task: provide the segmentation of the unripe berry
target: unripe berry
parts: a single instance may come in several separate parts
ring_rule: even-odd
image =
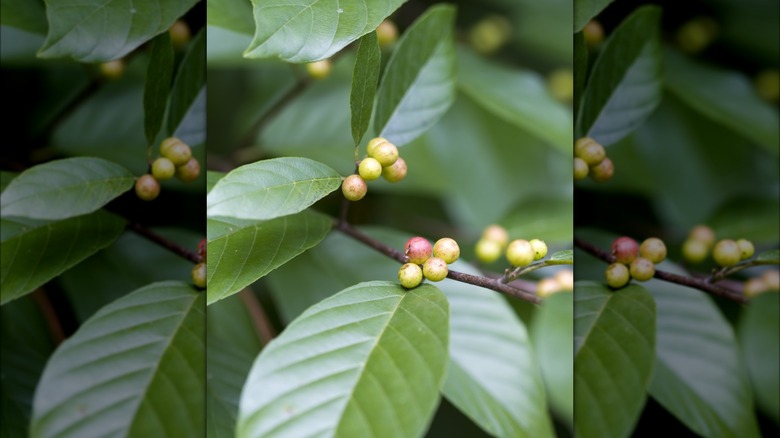
[[[135,183],[135,192],[139,198],[145,201],[150,201],[155,199],[160,194],[160,186],[158,181],[150,174],[145,174],[137,179]]]
[[[361,199],[366,195],[368,187],[364,179],[360,175],[354,174],[344,179],[342,186],[343,195],[350,201],[357,201]]]
[[[583,160],[590,166],[594,166],[602,162],[606,156],[606,152],[603,146],[590,137],[584,137],[577,140],[575,144],[575,156]]]
[[[650,279],[654,276],[655,272],[655,265],[649,260],[642,257],[638,257],[632,261],[629,269],[631,277],[639,281],[646,281]]]
[[[776,270],[765,270],[761,276],[761,278],[767,286],[769,290],[780,290],[780,271]]]
[[[553,97],[559,101],[566,103],[571,102],[573,95],[573,72],[569,69],[559,69],[550,73],[547,79],[547,87]]]
[[[709,227],[705,225],[696,225],[690,232],[688,238],[698,240],[704,243],[704,244],[708,250],[715,242],[716,237],[714,231]]]
[[[490,240],[496,242],[500,247],[504,247],[507,244],[509,237],[507,230],[501,226],[493,224],[485,228],[482,234],[482,239]]]
[[[99,69],[102,76],[110,80],[116,80],[122,76],[125,68],[123,59],[119,59],[100,64]]]
[[[469,31],[469,40],[473,48],[478,52],[484,54],[490,54],[496,51],[504,45],[511,35],[511,26],[505,18],[497,15],[491,15],[477,22]]]
[[[713,19],[706,17],[697,17],[684,24],[679,28],[676,36],[679,45],[682,50],[689,53],[696,53],[701,51],[709,45],[718,33],[718,25]]]
[[[654,237],[645,239],[640,246],[639,252],[641,256],[649,260],[654,263],[660,263],[666,258],[667,252],[667,248],[662,240]]]
[[[610,158],[605,158],[598,165],[590,167],[590,175],[593,180],[597,182],[605,182],[609,180],[613,177],[614,173],[614,165]]]
[[[618,263],[613,263],[607,267],[605,274],[605,278],[607,283],[609,287],[616,289],[621,288],[627,284],[630,279],[629,270],[624,264]]]
[[[190,182],[194,180],[199,176],[200,172],[200,165],[197,159],[191,158],[187,163],[183,165],[176,168],[176,176],[182,181],[186,182]]]
[[[738,245],[735,241],[729,239],[725,239],[716,243],[716,244],[713,250],[713,258],[719,266],[727,267],[736,265],[741,260],[740,253],[740,249]]]
[[[192,279],[193,283],[196,287],[201,289],[206,287],[207,277],[206,263],[203,262],[196,264],[192,271]]]
[[[491,263],[497,260],[501,255],[502,250],[502,246],[497,242],[493,240],[482,238],[477,243],[475,248],[475,252],[477,257],[481,262],[486,263]]]
[[[555,278],[549,277],[541,280],[537,283],[536,288],[536,295],[543,298],[552,295],[553,293],[558,292],[561,288],[559,284]]]
[[[437,257],[432,257],[425,261],[422,268],[424,276],[429,280],[436,282],[443,280],[447,276],[448,272],[448,267],[447,263],[443,260]]]
[[[403,158],[399,157],[393,165],[382,168],[382,175],[388,182],[393,183],[398,182],[404,179],[407,173],[407,164]]]
[[[175,175],[176,171],[176,167],[169,159],[164,157],[160,157],[155,160],[152,164],[152,175],[159,181],[166,180],[171,178]]]
[[[376,31],[378,43],[381,48],[386,48],[392,45],[397,41],[398,37],[398,31],[396,26],[390,19],[386,19],[377,27]]]
[[[632,238],[623,236],[614,240],[611,247],[611,252],[618,263],[627,264],[631,263],[637,256],[639,252],[639,244]]]
[[[708,253],[708,246],[704,241],[693,238],[688,238],[684,243],[682,249],[683,257],[687,260],[692,263],[700,263],[707,257]]]
[[[432,246],[428,240],[418,236],[408,239],[404,246],[404,253],[409,259],[409,263],[421,264],[430,258],[432,253]]]
[[[559,284],[562,290],[566,290],[571,291],[574,289],[574,278],[573,271],[569,269],[563,269],[558,271],[555,275],[555,279]]]
[[[377,146],[383,143],[388,143],[388,140],[382,137],[378,137],[371,139],[367,144],[367,154],[369,157],[373,157],[374,155],[375,150]]]
[[[769,290],[766,283],[760,278],[751,278],[745,282],[743,289],[743,295],[747,298],[751,298]]]
[[[548,250],[547,246],[545,242],[539,239],[533,239],[529,242],[533,248],[534,254],[534,260],[539,260],[543,258],[547,255]]]
[[[748,259],[754,255],[755,249],[753,244],[751,241],[744,239],[740,239],[736,242],[740,250],[740,256],[742,261]]]
[[[322,60],[306,64],[306,69],[310,77],[317,80],[320,80],[328,77],[332,69],[332,63],[329,58]]]
[[[448,264],[453,263],[459,258],[460,252],[459,246],[455,240],[450,238],[441,238],[433,245],[433,256],[441,259]]]
[[[169,33],[172,45],[176,50],[180,50],[186,47],[191,38],[191,33],[190,29],[188,25],[185,21],[181,20],[177,20],[169,29]]]
[[[590,20],[582,30],[584,39],[587,46],[592,50],[602,43],[605,37],[605,33],[603,27],[598,20]]]
[[[190,147],[179,139],[174,137],[164,139],[160,147],[160,153],[171,161],[177,167],[186,164],[192,157],[192,153]]]
[[[396,162],[399,157],[399,152],[396,146],[388,142],[384,142],[386,143],[381,143],[374,148],[373,149],[373,155],[369,155],[374,158],[380,163],[382,167],[387,167],[392,165]]]
[[[521,267],[529,265],[534,259],[534,250],[530,243],[526,240],[520,239],[516,239],[509,243],[506,252],[506,258],[512,266]]]
[[[399,283],[405,288],[409,289],[413,288],[417,286],[422,282],[423,274],[422,270],[419,265],[412,263],[406,263],[399,269],[398,276]]]
[[[776,69],[766,69],[758,73],[754,80],[754,85],[759,95],[765,100],[771,102],[777,102],[780,98],[780,72]]]
[[[589,167],[585,161],[578,157],[574,157],[574,180],[583,180],[588,176],[589,172]]]
[[[382,173],[382,167],[380,163],[374,158],[369,157],[362,160],[359,165],[359,174],[363,179],[367,181],[374,180],[378,179]]]

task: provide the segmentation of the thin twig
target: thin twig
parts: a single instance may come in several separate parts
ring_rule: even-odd
[[[33,298],[38,306],[45,319],[55,345],[59,345],[65,338],[64,330],[57,314],[51,302],[43,290],[39,288],[32,293]]]
[[[251,318],[257,335],[263,345],[267,345],[272,340],[276,337],[277,333],[270,322],[268,317],[261,303],[249,288],[244,288],[239,294],[239,295]]]
[[[149,240],[194,263],[200,263],[201,259],[197,252],[189,250],[176,243],[171,241],[136,222],[129,222],[127,226],[129,230],[133,231]]]

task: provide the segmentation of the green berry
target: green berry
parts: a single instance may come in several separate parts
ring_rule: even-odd
[[[716,243],[716,244],[713,250],[713,258],[719,266],[727,267],[736,265],[741,259],[740,250],[739,245],[734,241],[729,239],[725,239]]]
[[[603,27],[600,22],[594,19],[588,22],[582,31],[585,42],[588,47],[592,50],[598,46],[604,41],[605,37],[605,33]]]
[[[174,137],[166,138],[161,144],[160,149],[161,155],[169,159],[176,167],[186,164],[192,157],[192,153],[190,147],[179,139]]]
[[[662,262],[666,258],[667,250],[663,241],[659,238],[651,237],[652,238],[645,239],[640,246],[639,250],[640,256],[645,258],[656,264]]]
[[[169,29],[169,33],[172,45],[175,49],[180,50],[184,49],[189,41],[191,40],[191,31],[187,23],[183,20],[177,20]]]
[[[378,179],[381,175],[383,170],[381,164],[374,158],[369,157],[362,160],[359,165],[359,174],[363,179],[367,181],[374,180]]]
[[[760,97],[769,102],[777,102],[780,98],[780,72],[776,69],[766,69],[757,74],[754,80],[754,85]]]
[[[511,35],[511,25],[504,17],[497,15],[490,15],[477,22],[470,30],[468,35],[468,39],[475,51],[482,54],[490,54],[495,52],[503,46],[507,42]]]
[[[407,165],[404,159],[399,157],[393,165],[382,168],[382,175],[388,182],[393,183],[398,182],[404,179],[407,173]]]
[[[137,179],[135,183],[135,192],[139,198],[145,201],[150,201],[155,199],[160,194],[160,184],[151,174],[145,174]]]
[[[537,282],[536,289],[536,295],[543,298],[552,295],[552,294],[561,290],[561,287],[555,278],[549,277],[541,280]]]
[[[769,290],[767,284],[760,278],[752,278],[746,281],[743,288],[743,295],[747,298],[752,298],[760,294]]]
[[[543,258],[547,255],[548,250],[547,246],[545,242],[539,239],[533,239],[529,242],[533,248],[534,254],[534,260],[539,260]]]
[[[436,257],[432,257],[424,262],[422,270],[424,275],[428,280],[436,282],[442,280],[447,277],[448,271],[448,266],[446,262],[440,258]]]
[[[404,253],[408,258],[410,263],[421,264],[428,260],[431,256],[432,252],[432,247],[429,241],[422,237],[417,236],[408,239],[404,246]]]
[[[377,27],[376,31],[378,43],[381,48],[386,48],[391,46],[397,41],[398,37],[398,31],[396,26],[390,19],[386,19]]]
[[[110,80],[115,80],[121,77],[125,69],[124,61],[122,59],[118,59],[100,64],[99,69],[101,74],[106,78]]]
[[[202,289],[206,287],[207,275],[206,263],[203,262],[196,264],[192,271],[192,280],[194,285],[198,288]]]
[[[399,152],[397,147],[391,143],[387,142],[378,144],[373,150],[373,155],[369,155],[374,158],[381,164],[383,168],[393,165],[399,157]]]
[[[683,258],[692,263],[700,263],[708,256],[708,245],[704,241],[693,238],[688,238],[684,243],[682,249]]]
[[[699,225],[695,226],[690,232],[688,238],[698,240],[704,243],[704,244],[708,250],[715,242],[716,237],[714,231],[709,227],[705,225]]]
[[[534,259],[534,249],[529,241],[521,239],[516,239],[509,243],[506,252],[506,258],[512,266],[521,267],[529,265]]]
[[[322,60],[306,64],[306,69],[310,77],[314,79],[319,80],[323,79],[329,76],[332,69],[332,62],[328,59]]]
[[[176,175],[179,180],[186,182],[190,182],[194,180],[199,176],[200,172],[200,165],[197,159],[191,158],[187,163],[181,166],[176,167]]]
[[[655,272],[655,265],[649,260],[642,257],[638,257],[632,261],[629,269],[631,277],[639,281],[646,281],[650,279],[654,276]]]
[[[611,252],[617,263],[628,264],[632,262],[637,256],[639,252],[639,244],[632,238],[623,236],[614,240],[611,247]]]
[[[772,269],[770,269],[763,272],[761,276],[762,281],[766,284],[769,290],[780,290],[780,271]]]
[[[597,182],[605,182],[609,180],[613,177],[614,173],[614,165],[610,158],[604,158],[598,165],[590,167],[589,171],[592,179]]]
[[[482,239],[490,240],[496,242],[499,246],[503,248],[508,242],[509,237],[508,233],[506,229],[499,225],[494,224],[485,228],[482,234]]]
[[[376,147],[384,143],[388,143],[388,140],[382,137],[378,137],[371,139],[367,144],[367,154],[369,157],[373,157]]]
[[[583,160],[590,166],[595,166],[602,162],[606,156],[606,152],[603,146],[590,137],[584,137],[577,140],[575,144],[575,156]]]
[[[460,252],[459,246],[455,240],[450,238],[441,238],[433,245],[433,256],[444,260],[447,264],[454,263],[459,258]]]
[[[406,263],[399,269],[398,276],[399,283],[405,288],[409,289],[413,288],[417,286],[422,282],[423,274],[422,270],[419,265],[412,263]]]
[[[483,238],[476,243],[475,251],[477,258],[484,263],[491,263],[497,260],[501,256],[502,246],[496,241]]]
[[[366,195],[368,187],[364,179],[360,175],[354,174],[344,179],[342,186],[342,193],[349,201],[357,201],[361,199]]]
[[[585,161],[578,157],[574,157],[574,180],[583,180],[588,176],[589,172],[589,167]]]
[[[627,284],[630,279],[629,270],[624,264],[618,263],[613,263],[607,267],[605,274],[605,278],[607,283],[609,287],[616,289],[621,288]]]
[[[547,78],[547,87],[553,97],[562,102],[567,103],[571,102],[573,95],[573,72],[569,69],[557,69],[550,73]]]
[[[164,157],[160,157],[155,160],[152,164],[152,175],[159,181],[166,180],[171,178],[175,175],[176,171],[176,167],[169,159]]]
[[[736,242],[740,250],[740,256],[742,261],[748,259],[754,255],[755,251],[754,245],[751,241],[744,239],[740,239]]]

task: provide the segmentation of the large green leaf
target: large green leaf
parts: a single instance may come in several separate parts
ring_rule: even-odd
[[[379,91],[374,125],[380,136],[399,146],[407,144],[426,131],[440,119],[454,101],[456,88],[456,57],[454,45],[454,25],[456,10],[452,5],[436,5],[425,12],[403,35],[388,62]]]
[[[511,236],[530,240],[536,238],[544,240],[548,243],[569,244],[573,238],[573,203],[571,199],[549,197],[526,199],[514,206],[501,222]]]
[[[574,33],[581,31],[590,20],[601,12],[605,8],[615,0],[574,0]]]
[[[603,438],[628,436],[633,429],[645,402],[647,386],[652,372],[655,342],[655,325],[656,309],[652,296],[641,286],[631,285],[614,292],[602,285],[590,282],[577,282],[575,286],[574,347],[575,434],[581,438]]]
[[[778,374],[780,367],[780,318],[778,314],[780,307],[780,293],[765,293],[751,300],[750,304],[743,310],[739,325],[739,337],[742,355],[744,361],[747,367],[758,407],[776,423],[780,424],[780,378]]]
[[[554,437],[552,426],[548,413],[543,381],[525,327],[505,300],[496,292],[447,279],[439,283],[450,304],[450,362],[443,390],[443,395],[484,430],[493,436],[512,437]],[[571,364],[571,342],[564,349],[557,352],[558,360],[567,360]],[[478,275],[477,270],[463,263],[456,263],[452,269]]]
[[[356,146],[368,128],[370,122],[381,65],[381,52],[375,32],[371,32],[361,38],[358,47],[353,74],[350,101],[352,134]]]
[[[135,178],[128,170],[117,164],[103,159],[90,157],[78,157],[48,162],[29,168],[14,179],[0,195],[1,217],[17,216],[41,219],[64,219],[93,212],[100,208],[113,199],[132,188]]]
[[[49,24],[49,31],[46,40],[37,55],[44,58],[52,58],[68,56],[83,62],[97,62],[120,58],[148,40],[165,31],[181,16],[195,4],[198,0],[127,0],[115,1],[93,0],[47,0],[47,17]]]
[[[305,211],[298,214],[277,218],[267,221],[254,221],[230,218],[208,218],[208,304],[213,303],[239,291],[318,243],[325,237],[332,227],[332,220],[328,216],[312,211]]]
[[[0,303],[5,303],[30,292],[113,242],[124,230],[125,221],[118,216],[101,211],[91,214],[54,222],[22,218],[5,218],[0,221],[0,242],[2,243],[0,253]]]
[[[578,137],[589,136],[606,146],[617,142],[638,127],[650,115],[661,100],[662,84],[662,53],[660,44],[659,27],[661,11],[658,6],[644,6],[638,9],[615,30],[604,45],[600,55],[596,61],[583,96],[576,132]]]
[[[397,284],[388,282],[367,282],[351,287],[313,306],[287,327],[285,331],[263,350],[253,366],[241,397],[237,435],[244,437],[297,437],[304,433],[325,436],[417,437],[423,435],[439,403],[439,392],[447,365],[449,309],[446,297],[437,288],[426,284],[408,291]]]
[[[388,16],[406,1],[404,0],[303,0],[252,0],[256,28],[253,41],[243,55],[250,58],[277,57],[286,61],[299,63],[315,61],[331,56],[353,41],[365,34],[372,31]]]
[[[0,171],[0,193],[5,190],[5,189],[16,176],[18,176],[18,173],[5,171]]]
[[[776,154],[780,151],[780,120],[776,109],[759,97],[749,79],[742,74],[735,71],[728,71],[700,64],[688,59],[674,50],[668,49],[664,52],[665,62],[665,84],[668,89],[693,108],[719,124],[725,125]]]
[[[36,391],[31,428],[31,437],[138,436],[201,436],[205,427],[205,307],[203,294],[180,282],[162,282],[146,286],[108,305],[83,324],[75,334],[61,345],[49,361]]]
[[[206,40],[205,29],[202,29],[195,37],[190,45],[186,54],[180,65],[172,88],[167,125],[170,133],[175,132],[204,89],[206,82]],[[200,122],[201,127],[205,124],[205,115]]]
[[[144,124],[147,143],[152,144],[162,125],[165,113],[173,75],[174,55],[169,33],[165,32],[153,39],[151,43],[144,92]]]
[[[2,14],[0,14],[0,25],[14,27],[28,32],[40,34],[45,34],[47,28],[44,2],[41,0],[2,0]]]
[[[474,54],[470,50],[460,49],[458,53],[458,88],[485,109],[555,147],[568,156],[571,155],[573,140],[571,112],[551,96],[543,80],[538,74],[528,70],[513,69],[492,63]]]
[[[227,216],[245,219],[270,219],[299,212],[340,187],[341,177],[337,172],[325,165],[310,159],[294,157],[282,157],[258,162],[238,167],[219,180],[207,195],[207,216],[212,217]]]
[[[744,238],[760,242],[775,242],[780,240],[780,210],[778,210],[778,200],[774,197],[767,199],[759,199],[742,196],[734,196],[734,198],[720,206],[716,212],[703,222],[712,227],[717,236],[736,238]],[[753,172],[756,168],[749,168]]]
[[[573,101],[573,109],[575,120],[578,116],[588,72],[588,50],[585,44],[583,32],[579,32],[574,35],[574,42],[573,46],[574,54],[574,78]]]

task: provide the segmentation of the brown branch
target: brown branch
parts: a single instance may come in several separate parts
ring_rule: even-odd
[[[43,290],[39,288],[32,293],[33,298],[43,315],[53,339],[55,346],[64,341],[65,337],[63,328],[59,318],[51,302]]]
[[[263,345],[267,345],[272,340],[276,337],[277,333],[271,324],[262,304],[252,292],[249,288],[244,288],[239,294],[239,295],[251,318],[257,335]]]
[[[747,301],[742,295],[725,288],[714,285],[706,278],[700,279],[671,273],[664,271],[656,270],[654,276],[655,278],[693,288],[718,296],[741,303],[746,303]],[[582,239],[574,237],[574,245],[607,263],[615,263],[615,257],[611,254]]]
[[[136,222],[128,222],[127,228],[155,243],[184,258],[196,264],[201,262],[201,258],[195,251],[191,251],[174,242],[171,241]]]

